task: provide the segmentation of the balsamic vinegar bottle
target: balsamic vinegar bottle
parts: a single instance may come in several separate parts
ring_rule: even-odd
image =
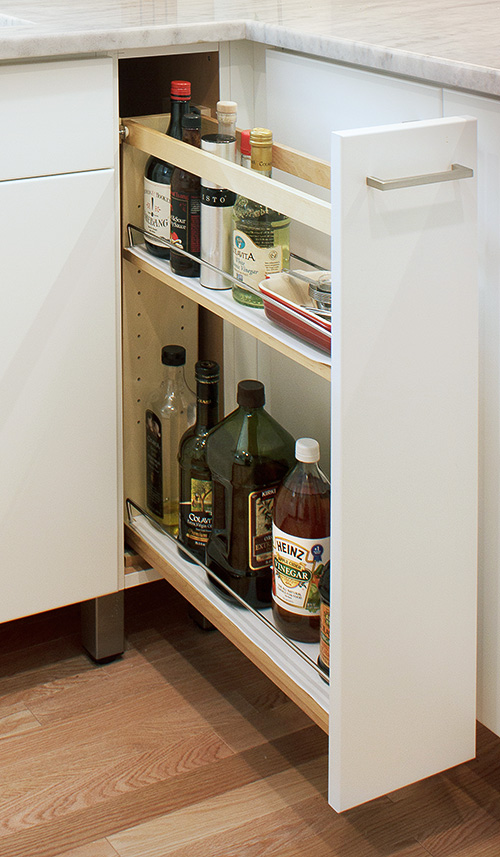
[[[196,423],[185,432],[180,442],[178,459],[179,463],[180,494],[179,521],[179,540],[204,564],[207,543],[212,529],[212,477],[206,458],[206,447],[208,431],[218,422],[219,404],[219,365],[213,361],[200,361],[196,363],[195,372],[197,387],[197,400]]]
[[[173,165],[152,156],[147,161],[144,178],[144,229],[148,232],[170,241],[170,189],[172,173],[174,169]],[[187,81],[176,80],[171,82],[171,110],[170,121],[166,134],[176,139],[182,139],[182,117],[189,109],[191,93],[191,84]],[[150,253],[160,258],[168,259],[170,255],[170,249],[159,242],[154,242],[153,238],[145,239],[146,247]]]
[[[195,256],[200,256],[200,224],[201,202],[201,182],[198,176],[179,167],[175,167],[172,175],[171,186],[171,243]],[[182,120],[183,133],[182,138],[184,142],[199,148],[201,144],[201,116],[195,112],[185,114]],[[176,274],[188,277],[200,277],[200,264],[177,252],[172,247],[170,255],[171,270]]]

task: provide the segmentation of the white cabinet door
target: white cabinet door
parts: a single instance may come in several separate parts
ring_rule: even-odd
[[[101,171],[0,183],[0,239],[2,251],[0,334],[0,468],[2,489],[0,495],[0,539],[2,544],[0,622],[117,590],[119,550],[117,361],[116,332],[117,309],[114,170]]]
[[[461,762],[474,756],[477,510],[477,305],[475,234],[475,178],[382,191],[366,185],[366,176],[391,179],[448,171],[455,162],[475,169],[475,120],[460,118],[435,120],[333,134],[332,161],[332,561],[331,625],[330,798],[336,810],[344,809]]]

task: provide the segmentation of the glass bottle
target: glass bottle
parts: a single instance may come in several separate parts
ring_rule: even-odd
[[[149,511],[175,537],[178,532],[179,502],[179,484],[177,454],[180,440],[186,429],[195,422],[195,396],[186,384],[184,373],[186,354],[184,347],[177,345],[169,345],[162,348],[161,359],[166,368],[164,378],[158,389],[153,392],[148,400],[146,412],[146,500]]]
[[[200,256],[200,231],[201,187],[200,178],[196,175],[187,171],[180,167],[175,167],[172,175],[171,186],[171,242],[195,256]],[[201,145],[201,116],[197,113],[192,112],[184,115],[182,121],[182,141],[199,149]],[[188,277],[199,277],[200,271],[200,264],[178,253],[172,247],[170,256],[171,268],[175,274]]]
[[[197,387],[197,400],[196,423],[183,434],[179,448],[180,505],[179,510],[179,541],[187,547],[201,562],[205,562],[206,547],[212,527],[212,478],[206,459],[206,445],[208,432],[218,422],[219,408],[218,396],[220,371],[217,363],[213,361],[200,361],[196,363],[195,372]]]
[[[170,241],[170,189],[172,173],[174,169],[173,165],[163,161],[152,155],[147,161],[144,178],[144,230]],[[191,84],[187,81],[176,80],[171,82],[171,109],[170,120],[166,135],[178,139],[182,139],[182,117],[189,109],[191,93]],[[154,243],[153,239],[145,239],[145,243],[149,252],[158,257],[168,259],[170,255],[170,249],[159,243]]]
[[[223,135],[236,137],[237,103],[233,101],[221,101],[223,100],[217,102],[216,109],[216,113],[218,124],[218,133]]]
[[[290,218],[246,197],[237,196],[234,207],[233,220],[233,276],[238,280],[249,285],[258,291],[259,283],[272,273],[277,273],[289,266]],[[270,178],[272,167],[272,134],[269,129],[255,128],[250,133],[251,151],[251,168]],[[252,307],[264,307],[262,298],[246,289],[233,284],[232,295],[237,302]]]
[[[277,487],[293,463],[294,440],[290,434],[264,410],[265,398],[264,384],[255,380],[239,381],[237,397],[238,407],[224,419],[210,432],[207,442],[207,461],[213,480],[213,526],[207,549],[207,564],[225,584],[256,608],[271,604],[272,508]]]
[[[326,675],[329,675],[330,651],[330,562],[326,562],[319,584],[320,604],[320,649],[318,659],[318,664]]]
[[[241,131],[240,140],[240,157],[241,165],[247,169],[251,169],[251,155],[250,132],[249,128]]]
[[[319,467],[319,443],[311,438],[299,438],[296,443],[295,457],[298,463],[285,478],[276,495],[273,514],[273,612],[275,623],[279,630],[290,638],[307,642],[318,641],[320,604],[318,586],[325,564],[330,560],[330,483]]]

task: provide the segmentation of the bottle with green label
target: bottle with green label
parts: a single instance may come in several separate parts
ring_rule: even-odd
[[[290,244],[290,218],[259,203],[242,196],[238,196],[234,205],[233,216],[233,276],[242,283],[241,287],[234,284],[232,294],[237,302],[252,307],[263,308],[263,299],[244,287],[245,282],[258,292],[259,283],[271,274],[278,273],[289,266]],[[270,130],[262,128],[253,128],[250,134],[251,156],[251,168],[263,176],[270,177],[272,169],[272,134]]]
[[[180,442],[179,451],[180,504],[179,509],[179,541],[189,549],[201,562],[205,562],[206,547],[212,528],[212,477],[206,461],[206,443],[209,430],[215,426],[218,421],[219,401],[218,393],[220,372],[219,365],[213,361],[197,361],[195,369],[197,390],[196,423],[184,433]]]
[[[299,438],[296,443],[295,457],[298,463],[285,478],[277,493],[273,513],[273,614],[276,625],[285,635],[293,639],[308,642],[319,641],[320,605],[319,582],[330,556],[330,483],[319,467],[319,443],[313,438]]]
[[[224,419],[210,433],[207,440],[207,463],[212,474],[213,490],[213,510],[212,531],[207,548],[207,565],[231,589],[255,607],[269,606],[271,602],[272,512],[276,489],[294,462],[294,439],[264,408],[265,400],[264,384],[255,380],[239,381],[237,399],[238,407]]]

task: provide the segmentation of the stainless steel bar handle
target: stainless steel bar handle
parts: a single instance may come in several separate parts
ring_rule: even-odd
[[[459,164],[452,164],[451,169],[446,171],[406,177],[398,179],[381,179],[371,176],[366,177],[366,184],[371,187],[384,191],[435,183],[458,180],[473,177],[474,174],[472,169]]]

